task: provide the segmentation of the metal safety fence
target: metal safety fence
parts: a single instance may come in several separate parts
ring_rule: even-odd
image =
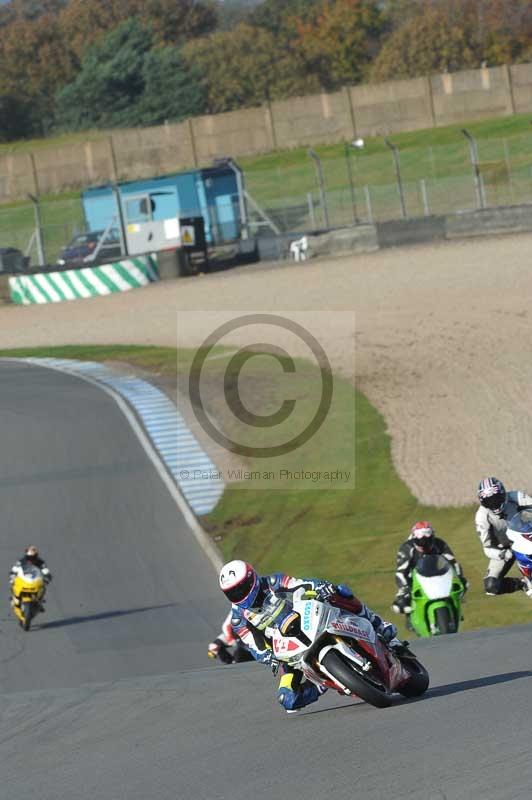
[[[421,148],[404,146],[399,149],[391,139],[372,141],[367,145],[361,140],[346,142],[340,156],[338,147],[324,148],[319,152],[309,150],[305,159],[294,157],[292,163],[287,157],[282,165],[246,170],[246,185],[251,194],[282,231],[307,231],[404,218],[410,218],[532,202],[532,135],[522,135],[503,138],[475,139],[465,128],[454,143]]]
[[[272,233],[306,232],[404,218],[412,218],[532,202],[532,133],[496,138],[475,138],[465,127],[453,142],[425,147],[409,146],[403,134],[401,148],[390,139],[357,140],[311,150],[268,156],[244,169],[246,209],[243,232],[249,236]],[[81,199],[73,197],[31,199],[26,203],[0,208],[0,247],[15,247],[30,257],[32,264],[55,263],[61,249],[77,234],[86,230]],[[209,224],[219,241],[234,238],[234,223],[223,222],[235,218],[236,210],[218,206],[209,210]],[[239,201],[236,197],[228,201],[234,205]]]

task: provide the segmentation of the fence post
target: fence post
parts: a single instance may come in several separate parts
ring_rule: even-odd
[[[424,216],[430,216],[430,210],[428,198],[427,188],[425,178],[420,179],[420,188],[424,211]]]
[[[351,200],[354,220],[355,224],[359,223],[357,208],[355,188],[354,184],[350,154],[349,144],[346,141],[344,144],[344,150],[347,167],[349,182],[351,196]]]
[[[398,191],[400,200],[401,214],[403,219],[407,219],[407,214],[402,182],[398,149],[389,139],[385,138],[385,142],[392,152],[394,162]]]
[[[314,203],[312,193],[308,192],[307,195],[307,201],[312,229],[316,231],[316,222],[314,208]]]
[[[478,151],[476,141],[467,129],[462,129],[461,131],[468,140],[470,148],[470,154],[473,171],[475,187],[477,199],[477,207],[481,209],[486,208],[486,202],[484,188],[481,178],[478,159]]]
[[[122,203],[120,191],[117,183],[115,182],[111,184],[111,185],[115,200],[117,211],[117,215],[119,226],[120,241],[122,254],[127,256],[129,253],[125,225]]]
[[[326,195],[324,188],[324,181],[321,160],[317,154],[313,149],[309,149],[308,154],[315,162],[320,194],[320,198],[323,211],[326,229],[330,228]]]
[[[32,175],[32,179],[34,188],[34,194],[38,197],[40,193],[40,190],[38,176],[35,159],[33,152],[29,152],[29,157]]]
[[[45,266],[46,262],[44,245],[42,235],[42,222],[40,212],[40,206],[38,198],[32,194],[28,194],[28,197],[32,202],[34,210],[35,226],[35,230],[38,254],[38,266]]]
[[[112,181],[117,183],[118,179],[118,170],[117,163],[116,154],[114,146],[114,142],[112,134],[108,137],[109,151],[110,151],[111,171]]]
[[[372,225],[374,221],[370,189],[368,185],[364,185],[364,192],[366,203],[368,218],[368,222]]]

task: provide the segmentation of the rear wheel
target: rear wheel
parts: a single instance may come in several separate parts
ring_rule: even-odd
[[[455,631],[455,626],[448,608],[446,607],[441,607],[436,609],[435,614],[435,621],[439,634],[442,635],[456,632]]]
[[[30,629],[32,617],[32,603],[26,603],[23,610],[24,618],[23,627],[25,631],[29,631]]]
[[[380,689],[363,678],[350,663],[335,650],[330,650],[324,657],[322,663],[326,670],[344,686],[368,703],[379,708],[384,708],[390,706],[392,702],[391,698],[384,689]]]

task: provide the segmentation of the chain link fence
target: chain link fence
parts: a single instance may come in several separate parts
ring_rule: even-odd
[[[423,148],[408,148],[396,149],[398,165],[396,169],[392,148],[383,142],[378,150],[373,142],[368,148],[346,143],[343,155],[322,153],[317,157],[311,150],[306,161],[297,160],[265,169],[246,170],[246,187],[266,214],[282,231],[300,232],[397,219],[473,210],[482,207],[509,205],[532,202],[532,135],[478,140],[475,160],[468,140],[465,135],[454,143]],[[265,225],[256,215],[253,219],[256,230]]]
[[[69,199],[41,199],[38,204],[30,203],[0,208],[0,247],[15,247],[30,258],[30,263],[35,265],[41,263],[55,263],[60,251],[71,239],[75,235],[85,229],[85,222],[80,200],[76,198]]]
[[[300,151],[267,157],[245,171],[249,234],[305,232],[404,218],[410,218],[472,210],[483,207],[532,203],[532,134],[500,138],[468,139],[466,130],[454,143],[421,148],[405,146],[398,150],[392,141],[370,141],[366,147],[360,140],[341,147],[325,147],[302,156]],[[77,234],[86,229],[80,197],[64,198],[41,198],[37,207],[33,202],[0,208],[0,247],[15,247],[30,257],[32,265],[55,262],[61,249]],[[221,216],[218,208],[213,210],[213,218]]]

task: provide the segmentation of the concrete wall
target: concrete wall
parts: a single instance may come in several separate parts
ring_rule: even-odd
[[[197,157],[199,164],[208,163],[218,157],[237,154],[241,156],[270,151],[276,149],[270,109],[267,105],[260,108],[247,109],[215,115],[208,115],[192,119],[191,123]]]
[[[508,67],[502,67],[473,70],[431,76],[430,80],[432,91],[435,125],[446,125],[467,120],[473,120],[493,116],[501,116],[514,114]]]
[[[276,148],[285,149],[305,145],[333,143],[352,138],[355,132],[348,89],[339,92],[292,98],[272,103],[271,108]]]
[[[532,64],[522,64],[518,65],[514,65],[510,67],[510,72],[515,113],[530,113],[532,106]]]
[[[110,135],[109,141],[112,146],[118,180],[126,180],[150,177],[194,167],[197,163],[190,121],[145,128],[119,130]]]
[[[349,90],[354,111],[356,134],[362,137],[367,136],[384,135],[407,130],[413,130],[433,127],[435,123],[432,103],[430,82],[428,78],[409,79],[374,85],[364,85],[353,87]]]
[[[532,63],[436,75],[428,77],[346,88],[334,93],[292,98],[267,104],[263,107],[195,118],[182,123],[112,132],[105,138],[83,144],[36,150],[34,154],[12,154],[0,157],[0,203],[25,197],[27,193],[48,193],[102,183],[115,179],[123,180],[155,176],[210,163],[213,158],[224,156],[240,157],[300,146],[340,142],[356,136],[380,135],[463,122],[486,117],[528,112],[532,107]]]

